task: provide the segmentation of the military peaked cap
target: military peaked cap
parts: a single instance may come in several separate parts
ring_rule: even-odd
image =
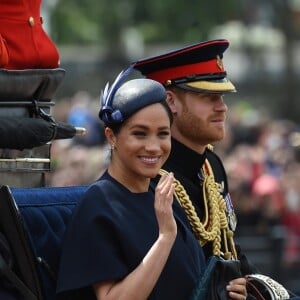
[[[223,63],[223,54],[229,45],[229,41],[224,39],[215,40],[207,41],[192,45],[163,54],[139,60],[133,64],[135,69],[139,71],[146,77],[158,81],[166,87],[169,86],[177,86],[186,89],[198,92],[213,93],[221,93],[234,92],[236,87],[227,79],[227,75]]]

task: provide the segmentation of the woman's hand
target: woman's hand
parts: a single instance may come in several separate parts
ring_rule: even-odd
[[[236,278],[238,279],[231,280],[227,286],[226,287],[227,290],[229,294],[230,299],[236,299],[245,300],[247,297],[246,283],[246,279],[244,278]]]
[[[172,172],[168,174],[163,174],[160,179],[156,187],[155,192],[155,201],[154,206],[159,228],[159,234],[161,235],[170,236],[175,238],[177,233],[177,226],[173,214],[172,204],[173,202],[175,186],[174,181],[174,176]]]

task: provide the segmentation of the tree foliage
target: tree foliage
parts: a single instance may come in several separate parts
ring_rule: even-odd
[[[180,0],[175,1],[171,0],[126,0],[99,0],[65,0],[59,1],[52,15],[51,21],[52,27],[52,34],[58,44],[105,44],[110,45],[118,43],[124,31],[128,28],[135,28],[141,35],[146,43],[163,42],[192,42],[206,39],[211,27],[225,22],[236,17],[239,13],[239,0],[218,1]]]
[[[151,45],[173,44],[186,45],[209,39],[215,28],[225,28],[224,24],[230,21],[240,21],[247,29],[254,25],[275,29],[283,35],[285,41],[282,49],[285,62],[284,68],[280,74],[265,77],[264,63],[259,63],[263,53],[253,46],[249,51],[248,42],[254,44],[255,39],[251,38],[249,34],[243,32],[242,41],[239,46],[248,61],[254,62],[252,66],[253,70],[247,76],[246,84],[252,83],[251,91],[265,91],[267,82],[272,86],[271,91],[275,90],[271,78],[283,77],[279,90],[288,98],[291,105],[299,109],[290,110],[283,97],[277,101],[277,105],[273,105],[274,110],[277,106],[279,113],[298,119],[300,109],[297,90],[299,85],[296,72],[295,41],[299,39],[300,9],[291,5],[297,1],[277,0],[229,0],[225,1],[175,0],[59,0],[51,16],[51,36],[58,45],[93,45],[100,46],[102,50],[106,51],[105,61],[110,63],[105,70],[112,70],[112,63],[123,65],[124,59],[134,52],[137,45],[130,35],[142,39],[142,47],[149,49]],[[267,39],[260,39],[259,43],[266,52],[272,41],[268,43]],[[233,30],[233,37],[230,41],[238,39],[239,35]],[[274,102],[279,95],[277,91],[273,97],[269,97]],[[243,77],[238,79],[243,82]],[[141,57],[139,53],[135,57]],[[130,49],[125,49],[128,45]]]

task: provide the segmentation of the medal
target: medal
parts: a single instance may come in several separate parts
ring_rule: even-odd
[[[200,184],[202,187],[205,178],[204,177],[203,172],[200,170],[197,175],[198,175],[198,179],[200,180]]]
[[[235,214],[233,205],[229,193],[227,193],[226,197],[225,195],[225,199],[227,210],[227,217],[229,225],[232,231],[235,231],[237,223],[237,221],[236,214]]]

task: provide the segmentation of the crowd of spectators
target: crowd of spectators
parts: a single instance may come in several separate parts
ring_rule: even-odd
[[[231,196],[238,216],[237,237],[250,235],[272,240],[271,244],[272,262],[272,269],[276,274],[276,278],[286,282],[294,281],[293,288],[299,290],[298,283],[300,279],[300,130],[299,125],[288,120],[275,119],[268,115],[264,109],[256,109],[251,108],[243,109],[244,105],[239,103],[230,109],[228,120],[227,138],[215,147],[215,151],[222,156],[227,173]]]
[[[284,238],[281,264],[288,269],[299,270],[300,264],[300,130],[299,125],[287,120],[280,120],[274,119],[263,109],[255,109],[238,102],[229,109],[226,138],[221,142],[215,145],[215,151],[222,157],[228,176],[228,180],[232,198],[238,218],[238,226],[237,235],[242,234],[243,230],[249,230],[255,235],[266,235],[276,228],[281,228],[281,234]],[[54,110],[54,116],[58,119],[87,129],[87,135],[69,140],[58,140],[53,142],[51,150],[52,171],[47,175],[47,185],[51,186],[82,185],[88,184],[97,179],[103,173],[109,158],[109,150],[106,145],[103,134],[103,128],[98,118],[99,100],[92,99],[88,92],[79,92],[70,99],[62,99],[56,103]],[[296,276],[300,276],[299,271]]]
[[[297,124],[287,120],[274,120],[261,110],[248,109],[240,111],[237,106],[230,111],[227,139],[225,143],[216,145],[216,151],[221,153],[227,171],[232,200],[239,216],[239,227],[241,231],[245,228],[250,229],[257,234],[268,234],[275,228],[281,227],[284,238],[283,264],[295,267],[296,263],[300,266],[300,158],[300,132]]]

